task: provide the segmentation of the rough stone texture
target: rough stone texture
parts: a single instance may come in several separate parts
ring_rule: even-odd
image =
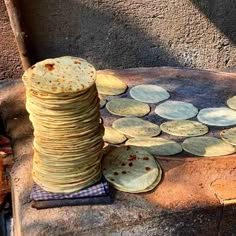
[[[217,198],[220,199],[223,203],[227,204],[235,201],[236,197],[236,180],[227,179],[227,178],[225,179],[216,179],[211,185],[214,190],[217,194]],[[226,184],[229,187],[225,188]]]
[[[16,44],[12,30],[10,24],[6,9],[4,2],[4,0],[0,0],[0,53],[0,80],[5,79],[17,79],[21,77],[22,71],[21,61],[20,60]]]
[[[228,188],[232,187],[236,179],[236,155],[217,158],[171,157],[158,157],[164,172],[163,180],[156,190],[143,194],[130,194],[118,192],[114,192],[114,204],[106,206],[88,206],[66,207],[43,210],[31,209],[29,196],[32,185],[31,171],[32,167],[32,127],[28,119],[27,113],[24,107],[24,87],[20,81],[2,84],[0,103],[1,116],[4,122],[6,131],[12,139],[15,160],[15,164],[11,173],[12,179],[14,206],[14,219],[15,235],[33,236],[64,235],[101,236],[112,235],[137,236],[144,235],[157,236],[194,235],[199,236],[236,235],[235,222],[235,207],[236,201]],[[156,80],[166,82],[174,87],[177,85],[194,90],[199,79],[209,85],[212,81],[216,82],[214,87],[209,86],[197,97],[186,93],[185,101],[190,95],[193,103],[195,97],[198,102],[204,101],[204,97],[210,97],[214,90],[219,92],[226,91],[230,94],[235,91],[236,75],[229,73],[220,73],[205,71],[198,71],[167,68],[155,68],[147,69],[143,68],[120,71],[104,71],[98,73],[114,73],[125,81],[134,81],[148,82]],[[192,80],[192,84],[187,83],[190,77]],[[223,183],[225,191],[220,190]],[[225,184],[226,179],[231,185]],[[176,93],[180,92],[183,90],[176,90]],[[107,119],[105,112],[104,120]]]
[[[22,11],[31,36],[31,43],[34,49],[35,61],[63,55],[74,55],[86,58],[98,68],[121,68],[168,65],[175,66],[187,66],[201,68],[222,68],[236,66],[236,0],[230,0],[116,0],[62,0],[52,1],[42,0],[38,1],[22,0]]]
[[[222,217],[222,220],[220,224],[219,223],[219,228],[220,236],[234,236],[236,231],[236,220],[235,213],[236,215],[236,210],[235,201],[234,204],[224,205]]]

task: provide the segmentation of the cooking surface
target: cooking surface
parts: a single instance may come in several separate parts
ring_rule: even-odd
[[[205,71],[186,69],[172,69],[163,67],[161,68],[146,68],[135,70],[136,69],[115,71],[110,70],[106,72],[117,76],[128,85],[127,93],[116,96],[103,96],[108,101],[115,98],[120,97],[124,98],[127,97],[131,98],[129,94],[131,87],[141,84],[154,84],[162,87],[170,93],[170,97],[168,100],[182,101],[191,103],[199,109],[210,107],[219,107],[226,106],[226,100],[236,94],[236,74],[224,73],[217,73],[213,71]],[[151,112],[142,118],[150,121],[159,125],[167,120],[160,117],[154,112],[155,107],[162,102],[154,104],[149,104],[151,108]],[[103,121],[105,126],[111,126],[114,121],[121,117],[110,114],[104,106],[101,110]],[[209,126],[209,131],[208,135],[220,138],[219,132],[226,128],[231,128],[229,127],[219,127]],[[163,132],[157,137],[161,137],[174,140],[180,143],[186,138],[184,137],[179,137],[170,135]],[[192,155],[184,152],[174,156],[179,157],[192,157]],[[197,116],[189,120],[197,120]],[[105,73],[100,71],[97,73]]]

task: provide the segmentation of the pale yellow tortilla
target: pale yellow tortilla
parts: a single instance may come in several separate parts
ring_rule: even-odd
[[[159,174],[157,178],[152,185],[151,185],[144,190],[137,191],[133,191],[131,192],[130,189],[126,188],[125,187],[116,185],[115,188],[120,191],[126,192],[133,193],[137,193],[148,192],[153,190],[158,186],[162,179],[162,170],[157,160],[156,161],[157,165],[159,169]]]
[[[181,120],[177,121],[170,121],[163,123],[162,123],[160,127],[162,131],[172,135],[179,136],[191,137],[204,135],[204,134],[208,133],[208,127],[205,125],[199,122],[187,120]]]
[[[108,143],[115,144],[120,144],[126,141],[128,139],[125,137],[126,136],[122,134],[116,130],[110,127],[105,127],[105,130],[103,140]]]
[[[155,110],[155,113],[161,117],[170,120],[182,120],[189,119],[196,116],[198,112],[198,109],[190,103],[188,103],[180,101],[173,101],[169,100],[169,101],[164,102],[157,106]]]
[[[168,99],[170,96],[168,92],[160,86],[148,84],[144,84],[142,85],[138,85],[132,88],[131,87],[130,93],[131,97],[138,101],[139,101],[146,103],[157,103],[164,100]]]
[[[225,142],[220,139],[213,137],[195,137],[191,138],[185,139],[182,145],[183,149],[188,152],[195,155],[200,156],[221,156],[233,154],[235,152],[235,148],[230,144]]]
[[[226,142],[236,146],[236,127],[233,128],[221,131],[220,135],[222,139]]]
[[[114,123],[113,121],[112,127],[121,133],[122,133],[131,137],[138,137],[142,136],[151,137],[159,135],[161,131],[158,125],[155,124],[137,117],[126,117],[115,120]]]
[[[220,107],[216,108],[207,108],[200,110],[200,111],[197,117],[199,121],[205,124],[213,126],[228,126],[235,125],[236,123],[236,111],[233,110],[226,107]]]
[[[144,192],[149,191],[149,187],[153,185],[161,174],[160,166],[159,168],[154,157],[146,151],[140,148],[128,146],[122,146],[114,149],[107,154],[103,159],[102,165],[104,177],[108,180],[116,189],[116,187],[127,192]]]
[[[141,137],[137,137],[135,138],[130,139],[124,144],[132,146],[136,146],[144,148],[147,151],[153,155],[160,156],[168,156],[177,154],[183,151],[181,145],[173,141],[158,137],[152,138],[147,137],[139,138]]]
[[[44,60],[37,63],[25,71],[22,77],[22,79],[26,87],[33,88],[37,90],[51,93],[55,94],[60,93],[68,93],[81,91],[90,88],[95,83],[96,75],[96,71],[94,67],[82,58],[73,57],[67,56],[62,57]]]
[[[127,88],[127,85],[114,75],[105,74],[99,73],[97,76],[96,80],[96,84],[99,94],[112,95],[117,95],[121,94],[125,92]]]
[[[106,103],[106,99],[100,98],[100,108],[103,108],[104,107]]]
[[[150,108],[149,105],[135,100],[127,98],[117,98],[108,102],[106,105],[107,110],[111,113],[115,115],[122,116],[134,116],[141,117],[146,115],[150,112]]]
[[[236,110],[236,95],[232,97],[227,100],[227,104],[229,108],[230,107],[232,109]]]

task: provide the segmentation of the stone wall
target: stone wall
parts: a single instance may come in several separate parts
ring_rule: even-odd
[[[196,68],[219,69],[236,66],[236,0],[230,0],[112,0],[42,0],[38,1],[20,0],[21,8],[25,24],[27,25],[30,37],[30,43],[33,49],[33,58],[35,62],[45,58],[66,55],[80,56],[87,59],[99,69],[108,68],[124,68],[146,66],[186,66]],[[0,52],[0,79],[18,77],[21,73],[20,64],[18,54],[9,23],[3,1],[0,0]]]
[[[9,20],[5,6],[4,1],[5,0],[0,0],[0,80],[7,79],[15,79],[20,78],[22,73],[22,69],[20,60],[16,44],[12,30],[10,25]]]
[[[22,0],[22,10],[31,35],[31,43],[34,49],[35,61],[50,57],[65,55],[74,55],[86,58],[98,68],[123,68],[143,66],[161,66],[165,65],[178,66],[185,66],[201,68],[223,68],[235,66],[236,62],[236,0],[230,0],[116,0],[42,0],[38,1]]]

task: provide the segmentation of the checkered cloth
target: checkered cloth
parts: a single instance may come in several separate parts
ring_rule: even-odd
[[[83,189],[77,192],[69,193],[54,193],[48,192],[44,190],[39,186],[35,183],[33,185],[32,191],[30,196],[31,200],[37,200],[35,201],[42,200],[54,200],[73,199],[83,198],[88,197],[86,198],[93,197],[105,196],[109,195],[109,186],[107,181],[103,178],[102,177],[101,181],[94,185],[85,189]]]

